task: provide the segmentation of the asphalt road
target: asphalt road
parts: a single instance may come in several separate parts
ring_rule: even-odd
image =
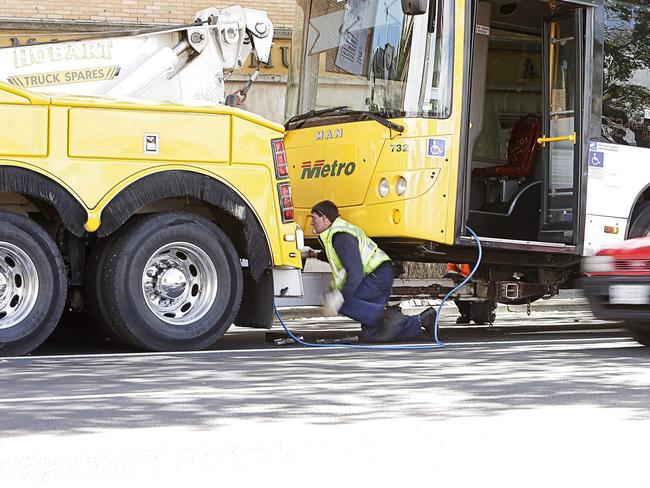
[[[633,343],[618,326],[597,321],[584,311],[501,314],[495,327],[453,327],[449,316],[440,330],[445,349],[424,351],[366,351],[343,349],[314,349],[266,344],[264,331],[232,329],[215,350],[196,353],[147,354],[50,342],[31,357],[0,359],[0,485],[5,486],[47,486],[65,482],[67,486],[101,486],[143,483],[167,486],[180,483],[218,486],[227,483],[239,486],[452,486],[650,486],[644,446],[650,429],[650,350]],[[354,333],[356,325],[341,319],[326,322],[316,319],[290,321],[290,326],[308,339]]]

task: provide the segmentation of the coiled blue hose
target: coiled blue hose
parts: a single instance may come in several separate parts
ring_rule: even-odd
[[[445,344],[439,341],[438,334],[438,324],[444,303],[458,290],[462,288],[473,276],[479,267],[482,257],[482,247],[479,239],[472,229],[466,226],[466,228],[477,243],[478,251],[477,261],[469,275],[443,298],[439,306],[434,324],[434,342],[430,344],[410,344],[406,345],[386,344],[371,345],[365,344],[319,344],[306,342],[296,336],[286,325],[282,319],[274,302],[274,307],[275,313],[280,323],[287,333],[295,342],[307,347],[330,348],[346,348],[380,350],[421,350],[440,349],[445,347]]]

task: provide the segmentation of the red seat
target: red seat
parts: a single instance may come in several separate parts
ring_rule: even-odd
[[[494,176],[517,177],[525,177],[529,175],[532,165],[533,156],[537,145],[537,140],[540,136],[541,128],[541,117],[537,114],[530,113],[518,120],[513,127],[508,143],[507,152],[507,164],[493,167],[477,168],[472,171],[473,176],[480,176],[485,177]]]

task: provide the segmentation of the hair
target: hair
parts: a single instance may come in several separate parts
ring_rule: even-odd
[[[311,213],[316,213],[326,217],[330,222],[334,222],[339,215],[338,207],[333,202],[328,200],[325,200],[318,203],[311,208]]]

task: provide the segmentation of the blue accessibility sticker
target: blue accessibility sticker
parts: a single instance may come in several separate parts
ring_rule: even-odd
[[[428,141],[427,155],[431,157],[446,157],[446,140],[437,138],[429,138]]]
[[[589,151],[589,157],[588,166],[596,168],[604,168],[604,152],[600,151],[595,151],[591,150],[593,151]]]

